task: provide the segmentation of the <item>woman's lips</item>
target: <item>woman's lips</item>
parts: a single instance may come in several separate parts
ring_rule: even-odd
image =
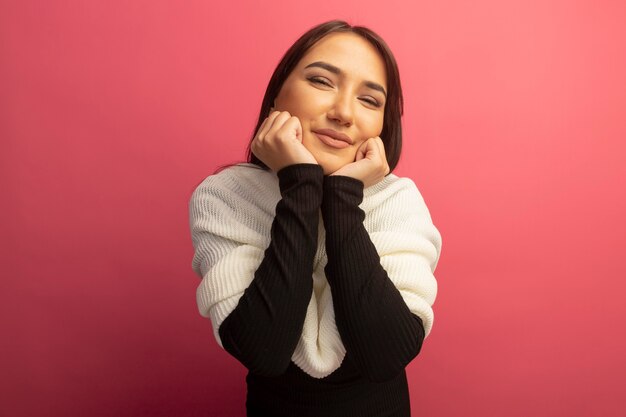
[[[320,133],[314,132],[317,137],[324,143],[329,146],[332,147],[340,149],[345,148],[350,146],[350,144],[344,141],[338,140],[326,135]]]

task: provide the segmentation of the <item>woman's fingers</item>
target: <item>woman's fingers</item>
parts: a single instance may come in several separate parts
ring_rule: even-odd
[[[285,112],[274,112],[267,118],[259,129],[259,133],[257,135],[257,140],[267,144],[272,144],[277,145],[277,142],[296,140],[301,143],[302,141],[302,129],[301,124],[298,118],[294,116],[291,116],[289,112],[283,111]]]
[[[262,125],[256,135],[258,139],[263,140],[273,125],[275,120],[275,119],[282,113],[278,111],[274,111],[267,117]]]
[[[290,116],[275,133],[278,138],[290,139],[294,137],[300,142],[302,142],[302,129],[301,124],[298,118],[294,116]]]
[[[369,140],[366,140],[361,144],[357,150],[356,154],[355,161],[358,161],[366,157],[369,144],[368,145]]]
[[[387,162],[383,142],[378,136],[367,140],[362,143],[357,150],[354,162],[344,166],[334,173],[336,175],[346,175],[361,180],[366,187],[376,183],[383,179],[389,172],[389,166]]]
[[[386,157],[384,147],[384,145],[379,137],[373,137],[363,142],[357,151],[356,157],[355,161],[365,158],[369,159],[375,163],[382,162],[386,163]]]
[[[261,126],[252,144],[252,152],[272,170],[277,171],[285,166],[297,163],[318,163],[315,159],[302,143],[302,127],[299,119],[286,111],[276,111],[271,113]]]
[[[375,143],[377,144],[379,150],[378,154],[384,167],[384,175],[387,175],[390,171],[390,169],[387,161],[385,149],[384,144],[381,138],[380,137],[376,137]]]
[[[271,125],[269,129],[265,135],[265,139],[266,138],[270,140],[274,139],[278,137],[277,133],[283,126],[292,116],[289,112],[283,111],[285,112],[279,112],[273,119]]]

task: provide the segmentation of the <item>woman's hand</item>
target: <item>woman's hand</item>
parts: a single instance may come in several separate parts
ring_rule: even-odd
[[[302,143],[302,128],[299,119],[286,111],[274,111],[265,119],[256,134],[251,144],[251,150],[259,159],[275,172],[287,166],[300,163],[305,163],[318,164],[313,156],[305,147]]]
[[[382,180],[390,171],[387,161],[383,143],[379,136],[367,140],[361,144],[356,153],[355,161],[344,166],[330,175],[339,175],[348,176],[359,180],[363,182],[365,188],[375,184]]]

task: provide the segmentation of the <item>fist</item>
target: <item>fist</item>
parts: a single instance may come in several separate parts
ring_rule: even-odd
[[[299,119],[286,111],[274,111],[267,117],[259,128],[251,144],[251,149],[254,155],[275,172],[289,165],[301,163],[306,163],[317,164],[317,162],[311,153],[306,149],[302,143],[302,128]]]
[[[355,157],[355,161],[344,166],[330,175],[339,175],[348,176],[359,180],[363,182],[365,188],[375,184],[382,180],[390,171],[387,161],[383,143],[379,136],[369,139],[362,143],[358,149]]]

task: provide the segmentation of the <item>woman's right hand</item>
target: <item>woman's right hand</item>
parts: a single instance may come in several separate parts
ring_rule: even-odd
[[[275,172],[287,166],[300,163],[305,163],[318,164],[313,156],[305,147],[302,143],[302,128],[299,119],[286,111],[273,111],[264,121],[257,132],[251,144],[251,149],[254,155]]]

